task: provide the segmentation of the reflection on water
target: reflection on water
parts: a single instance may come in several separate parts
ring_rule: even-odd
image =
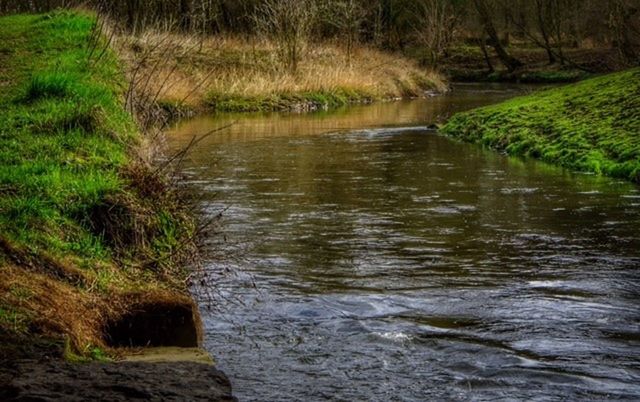
[[[196,135],[205,134],[217,128],[230,127],[206,139],[204,144],[258,140],[273,137],[293,135],[297,136],[318,134],[330,132],[342,132],[354,129],[384,127],[412,126],[439,122],[457,111],[470,109],[499,101],[528,90],[533,90],[536,86],[483,85],[483,91],[477,90],[477,84],[459,84],[456,91],[447,96],[430,98],[350,107],[342,109],[308,114],[288,113],[223,114],[196,117],[180,124],[179,128],[171,136],[172,146],[177,147],[186,145]]]
[[[467,90],[450,97],[357,108],[335,114],[244,117],[229,133],[217,134],[200,144],[186,163],[185,173],[203,194],[203,209],[212,215],[227,207],[222,230],[225,234],[212,237],[208,246],[215,250],[225,249],[226,259],[209,262],[213,270],[223,265],[235,268],[236,274],[217,279],[220,291],[230,297],[221,299],[216,314],[204,315],[208,346],[231,378],[240,400],[456,400],[537,399],[542,400],[637,399],[640,395],[640,234],[640,191],[636,186],[603,178],[574,174],[536,162],[508,158],[470,145],[453,142],[424,127],[450,112],[503,98],[509,93]],[[179,148],[194,134],[205,132],[237,116],[197,120],[178,126],[171,136],[172,147]],[[388,128],[395,124],[411,128]]]

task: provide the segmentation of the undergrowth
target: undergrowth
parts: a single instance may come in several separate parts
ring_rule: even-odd
[[[545,91],[454,116],[443,128],[444,133],[467,141],[479,143],[512,155],[519,155],[537,158],[575,170],[597,173],[640,182],[640,69],[636,69],[599,77],[563,87]]]

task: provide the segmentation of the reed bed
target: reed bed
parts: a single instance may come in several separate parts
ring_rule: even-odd
[[[125,34],[117,35],[114,41],[120,54],[131,67],[140,83],[138,87],[155,94],[159,103],[184,105],[193,108],[212,107],[217,100],[242,101],[244,106],[250,109],[264,103],[265,99],[277,98],[291,101],[320,100],[324,96],[331,98],[340,98],[344,103],[421,96],[428,91],[446,91],[446,84],[438,73],[420,67],[413,61],[396,54],[387,53],[364,46],[359,47],[348,56],[344,48],[333,42],[312,43],[308,46],[295,74],[284,68],[279,56],[277,46],[269,41],[252,37],[212,36],[204,37],[155,31],[148,31],[140,35],[133,36]],[[273,109],[288,108],[287,101],[268,105]]]

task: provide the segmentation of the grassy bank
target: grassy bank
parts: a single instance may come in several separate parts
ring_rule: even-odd
[[[155,174],[149,164],[137,156],[143,141],[134,120],[123,108],[124,77],[116,57],[106,46],[106,39],[93,35],[94,17],[74,12],[57,12],[47,15],[20,15],[0,18],[0,358],[20,353],[35,344],[67,344],[67,352],[98,357],[116,341],[108,331],[124,319],[153,306],[177,307],[186,311],[194,307],[183,285],[187,273],[180,267],[189,252],[188,241],[194,227],[174,194],[160,175]]]
[[[501,104],[484,108],[454,116],[442,129],[444,133],[467,141],[480,143],[512,155],[520,155],[537,158],[575,170],[607,175],[640,182],[640,68],[595,78],[578,83],[514,99]]]
[[[310,44],[294,75],[283,67],[275,44],[263,39],[218,36],[203,38],[188,35],[148,32],[139,36],[118,35],[115,42],[119,52],[137,74],[138,80],[146,90],[159,95],[158,100],[167,105],[184,105],[190,108],[238,112],[253,111],[290,110],[305,111],[394,98],[423,96],[426,91],[442,91],[447,88],[439,74],[419,68],[416,63],[404,57],[364,47],[356,48],[350,58],[342,47],[328,43]]]

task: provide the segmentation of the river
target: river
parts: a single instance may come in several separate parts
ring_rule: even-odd
[[[232,126],[199,142],[183,163],[184,182],[198,191],[203,215],[223,214],[218,228],[207,238],[209,282],[215,284],[215,302],[210,310],[203,308],[207,347],[232,380],[235,394],[243,401],[336,400],[350,401],[497,400],[591,400],[640,398],[640,187],[625,182],[571,172],[535,161],[507,157],[477,146],[451,141],[428,127],[456,111],[496,102],[522,91],[521,87],[465,85],[444,97],[370,105],[314,114],[225,115],[195,118],[178,124],[168,134],[170,150],[182,149],[194,136],[234,122]]]

